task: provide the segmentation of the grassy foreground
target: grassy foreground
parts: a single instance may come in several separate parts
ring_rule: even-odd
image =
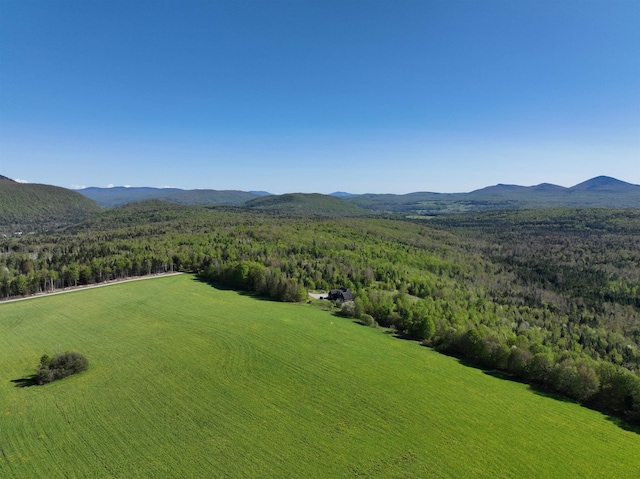
[[[0,477],[433,477],[640,478],[640,435],[620,428],[597,412],[535,393],[526,385],[500,380],[430,350],[330,315],[311,306],[260,301],[231,291],[219,291],[184,275],[108,287],[0,305]],[[18,387],[11,381],[31,375],[41,355],[58,349],[79,351],[90,360],[89,371],[42,387]]]

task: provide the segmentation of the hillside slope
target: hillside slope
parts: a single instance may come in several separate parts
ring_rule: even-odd
[[[640,436],[621,428],[601,414],[532,390],[526,384],[504,381],[428,349],[309,306],[261,301],[230,291],[217,290],[185,274],[9,304],[0,305],[0,336],[6,346],[0,349],[0,403],[3,407],[0,477],[23,478],[45,477],[118,477],[367,478],[636,478],[640,465]],[[19,387],[21,379],[31,374],[41,354],[52,353],[57,345],[84,353],[90,361],[89,371],[47,386]]]
[[[80,221],[101,210],[96,202],[74,191],[59,187],[48,185],[19,183],[3,176],[0,180],[0,234],[11,234],[18,230],[34,230],[41,231],[63,225]]]

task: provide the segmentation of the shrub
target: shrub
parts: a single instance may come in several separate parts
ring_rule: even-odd
[[[375,320],[371,315],[367,314],[363,314],[360,319],[361,323],[366,326],[373,327],[377,327],[377,324]]]
[[[57,354],[52,358],[45,354],[41,358],[35,374],[37,383],[41,385],[79,373],[88,369],[88,360],[82,355],[76,352],[67,352],[63,354]]]
[[[341,303],[340,308],[340,314],[343,316],[351,318],[357,318],[355,304],[352,302],[346,302],[342,303],[338,300],[335,304]]]
[[[558,391],[574,399],[583,402],[598,392],[600,385],[598,377],[592,366],[588,363],[584,361],[576,362],[570,359],[566,359],[561,362],[556,364],[550,372],[551,385]]]

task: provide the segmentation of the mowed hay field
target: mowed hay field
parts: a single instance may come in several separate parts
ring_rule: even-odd
[[[0,477],[242,477],[315,478],[319,477],[578,478],[640,478],[640,435],[620,428],[600,413],[535,393],[526,385],[498,379],[423,347],[334,316],[309,305],[274,303],[211,287],[185,275],[135,282],[0,305]],[[31,375],[41,355],[58,349],[79,351],[91,361],[89,371],[45,386],[18,387],[11,381]]]

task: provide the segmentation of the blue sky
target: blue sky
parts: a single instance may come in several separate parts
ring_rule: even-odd
[[[11,178],[68,187],[119,185],[302,192],[405,193],[416,191],[463,192],[498,183],[532,185],[547,182],[569,186],[602,174],[640,185],[640,2],[636,0],[576,1],[462,1],[236,0],[232,1],[0,0],[0,174]]]

